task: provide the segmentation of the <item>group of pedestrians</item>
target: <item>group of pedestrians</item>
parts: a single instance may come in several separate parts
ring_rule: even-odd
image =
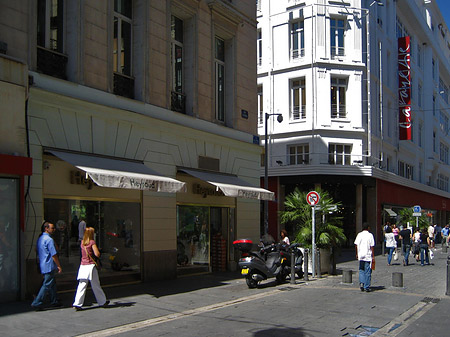
[[[427,228],[423,228],[422,230],[418,227],[414,230],[413,234],[409,228],[402,226],[402,230],[398,230],[396,225],[387,224],[384,228],[385,244],[387,251],[387,261],[388,265],[392,265],[392,260],[398,260],[399,256],[399,248],[401,247],[403,258],[402,262],[404,266],[409,266],[409,254],[412,252],[417,262],[420,262],[422,266],[430,264],[430,255],[434,255],[431,249],[435,248],[435,237],[434,226],[431,225]],[[447,224],[443,231],[448,239],[449,227]],[[398,235],[394,235],[396,231]]]
[[[44,301],[46,296],[49,295],[50,305],[52,308],[63,307],[57,297],[56,282],[55,277],[56,273],[62,273],[62,268],[59,260],[57,248],[51,234],[55,233],[55,225],[47,221],[44,221],[41,234],[37,241],[36,250],[39,261],[40,272],[43,276],[43,282],[39,292],[31,304],[32,308],[38,311],[43,310]],[[94,240],[94,228],[84,226],[83,231],[79,236],[83,238],[79,241],[80,245],[80,265],[77,277],[79,283],[76,292],[74,301],[72,305],[74,309],[78,311],[82,309],[88,284],[90,282],[94,295],[98,304],[103,307],[107,306],[109,303],[100,285],[98,273],[98,262],[96,262],[95,257],[100,258],[100,252]]]

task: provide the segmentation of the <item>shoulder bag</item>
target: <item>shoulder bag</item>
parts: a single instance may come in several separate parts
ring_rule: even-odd
[[[95,256],[95,253],[93,258],[88,251],[85,245],[82,246],[84,247],[86,252],[89,257],[94,263],[98,271],[100,271],[102,268],[102,264],[101,259]]]

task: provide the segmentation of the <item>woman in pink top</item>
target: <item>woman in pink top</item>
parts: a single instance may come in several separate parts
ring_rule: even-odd
[[[74,309],[80,310],[83,305],[87,287],[90,280],[91,287],[97,302],[101,306],[107,306],[109,303],[100,285],[97,268],[93,259],[93,256],[100,257],[100,252],[94,240],[94,228],[90,227],[87,227],[84,233],[83,239],[81,242],[81,252],[82,256],[77,278],[79,281],[73,305]]]
[[[393,224],[392,229],[392,233],[394,234],[395,240],[397,244],[397,248],[399,245],[399,230],[395,224]]]

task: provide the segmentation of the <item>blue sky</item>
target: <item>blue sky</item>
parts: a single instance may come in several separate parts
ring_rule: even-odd
[[[436,1],[445,20],[448,27],[450,27],[450,1],[448,0],[434,0]]]

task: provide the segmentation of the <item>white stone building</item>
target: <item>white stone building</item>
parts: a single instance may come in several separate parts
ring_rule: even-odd
[[[430,216],[431,221],[442,225],[448,222],[450,206],[449,128],[450,36],[447,26],[435,1],[413,0],[384,1],[362,0],[335,1],[321,0],[283,0],[277,1],[259,0],[257,4],[258,36],[257,42],[259,133],[263,142],[265,137],[265,123],[267,119],[269,188],[277,194],[277,203],[269,203],[269,229],[274,236],[280,231],[276,210],[282,209],[284,197],[297,186],[304,191],[313,190],[318,186],[329,191],[334,198],[343,202],[344,208],[345,230],[350,244],[364,221],[368,221],[380,241],[382,223],[397,221],[396,213],[399,209],[420,205]],[[398,37],[410,36],[410,81],[402,79],[401,86],[411,86],[411,123],[407,128],[399,126],[399,111]],[[404,129],[411,131],[411,140],[399,140]],[[283,122],[277,123],[276,114],[283,115]]]

